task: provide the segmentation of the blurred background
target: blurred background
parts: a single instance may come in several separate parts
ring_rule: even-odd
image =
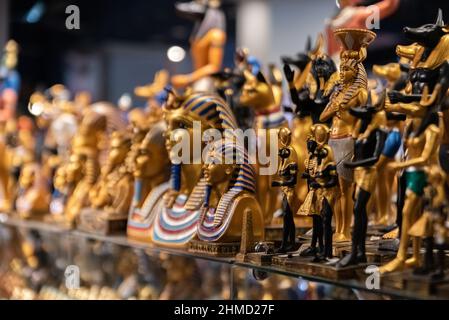
[[[188,51],[192,23],[177,16],[174,9],[175,0],[13,0],[0,0],[0,42],[1,46],[11,37],[20,44],[20,52],[18,69],[22,77],[22,87],[18,109],[19,113],[25,113],[30,94],[37,89],[44,89],[56,83],[64,83],[73,92],[84,90],[90,91],[94,100],[108,100],[114,102],[124,93],[133,91],[134,87],[151,81],[155,72],[162,68],[168,69],[171,74],[188,72],[192,69]],[[252,55],[257,57],[265,64],[273,62],[280,65],[280,55],[293,55],[303,50],[308,36],[314,37],[324,30],[324,22],[339,11],[335,0],[223,0],[222,5],[226,14],[228,38],[224,66],[233,66],[233,55],[236,47],[248,47]],[[370,47],[367,64],[384,63],[395,60],[394,48],[397,43],[408,43],[402,36],[402,27],[407,26],[417,26],[435,21],[438,8],[442,8],[449,20],[449,0],[401,0],[398,10],[391,16],[381,21],[378,38]],[[80,30],[66,30],[65,22],[68,15],[65,11],[68,5],[77,5],[80,9]],[[178,46],[187,51],[185,59],[176,63],[167,58],[167,50],[173,46]],[[367,5],[378,1],[361,1],[360,5]]]

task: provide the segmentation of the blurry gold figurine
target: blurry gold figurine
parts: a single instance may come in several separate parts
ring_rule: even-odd
[[[255,112],[255,116],[253,128],[257,130],[258,139],[257,148],[263,150],[262,153],[258,149],[258,153],[267,155],[274,154],[278,151],[270,142],[272,137],[277,138],[279,128],[283,127],[287,127],[287,122],[281,109],[279,104],[277,103],[271,86],[260,71],[256,76],[247,70],[244,71],[245,81],[240,99],[240,104],[253,108]],[[257,170],[257,189],[258,199],[264,214],[265,225],[267,226],[271,224],[275,211],[281,206],[279,201],[280,195],[279,190],[271,186],[272,176],[277,172],[270,172],[268,166],[258,163],[256,168]]]
[[[224,13],[220,8],[221,0],[192,0],[194,1],[180,3],[176,4],[176,9],[179,14],[195,22],[195,27],[194,32],[191,36],[190,41],[191,48],[190,48],[194,69],[193,73],[175,75],[171,78],[171,82],[175,88],[184,88],[188,86],[193,85],[194,92],[213,92],[213,82],[211,75],[219,71],[221,67],[224,54],[224,48],[226,40],[225,23],[226,23]]]
[[[320,121],[326,121],[332,117],[332,123],[329,144],[333,151],[339,177],[339,181],[341,194],[340,203],[340,210],[336,210],[336,228],[335,241],[349,241],[351,238],[350,230],[352,218],[352,212],[353,202],[352,198],[353,180],[353,173],[352,169],[344,167],[344,162],[352,158],[354,151],[354,139],[352,135],[356,120],[350,113],[350,108],[364,106],[368,100],[367,81],[367,75],[364,67],[362,63],[367,54],[366,49],[369,44],[375,39],[376,35],[373,31],[357,29],[340,29],[335,31],[335,36],[339,39],[343,46],[341,54],[340,77],[340,81],[336,90],[332,95],[329,103],[320,116]]]
[[[125,230],[128,211],[131,203],[133,192],[133,177],[125,161],[132,141],[126,132],[116,132],[112,133],[108,159],[106,164],[102,169],[101,175],[96,183],[89,192],[89,208],[83,208],[80,214],[78,228],[88,231],[105,234],[123,231]]]
[[[89,204],[89,192],[94,185],[100,173],[99,156],[100,151],[99,147],[99,143],[102,139],[107,126],[107,121],[106,116],[91,110],[84,118],[72,143],[72,153],[68,162],[55,177],[55,179],[64,179],[63,185],[66,184],[70,186],[72,191],[67,194],[67,198],[62,215],[55,215],[56,221],[61,223],[69,227],[74,227],[77,221],[80,211]]]
[[[28,163],[23,165],[18,183],[18,193],[16,201],[16,211],[22,219],[41,219],[48,213],[50,201],[50,195],[46,179],[42,175],[42,168],[36,163]]]

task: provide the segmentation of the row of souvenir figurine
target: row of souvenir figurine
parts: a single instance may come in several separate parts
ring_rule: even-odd
[[[449,158],[449,116],[447,95],[449,84],[449,28],[443,23],[441,10],[435,23],[416,28],[404,28],[413,44],[396,46],[400,62],[372,68],[373,72],[381,81],[369,79],[363,65],[369,44],[377,37],[373,31],[358,29],[338,29],[334,35],[342,44],[339,67],[323,52],[322,36],[318,38],[316,47],[293,58],[284,58],[284,70],[292,102],[292,107],[282,108],[282,79],[274,66],[268,79],[256,68],[246,51],[238,51],[235,68],[204,76],[214,84],[204,93],[188,87],[182,95],[167,87],[168,75],[162,71],[157,74],[153,83],[136,89],[135,94],[149,100],[146,109],[121,110],[107,103],[90,103],[86,94],[80,94],[73,102],[62,85],[51,87],[46,94],[36,93],[30,98],[30,111],[37,116],[35,133],[28,120],[8,121],[3,127],[1,178],[2,210],[16,213],[25,218],[38,218],[93,232],[109,233],[126,231],[129,237],[163,246],[182,248],[211,255],[236,256],[244,260],[259,252],[258,261],[273,260],[277,254],[296,253],[285,258],[303,259],[304,263],[333,261],[336,243],[352,242],[348,254],[338,253],[335,269],[367,263],[366,245],[369,217],[374,212],[375,223],[390,224],[396,212],[398,227],[385,237],[400,237],[396,257],[380,268],[381,274],[413,267],[422,274],[437,271],[433,276],[444,276],[444,258],[447,245],[447,177]],[[236,131],[247,122],[256,130],[257,149],[266,152],[276,146],[278,169],[274,175],[261,174],[270,165],[249,155],[250,146],[238,142]],[[306,241],[298,253],[296,215],[312,217],[313,224],[311,241]],[[201,133],[211,128],[224,135],[218,140],[201,142],[200,157],[193,152],[178,155],[194,147],[198,122]],[[188,148],[179,148],[180,130],[187,134]],[[241,155],[240,161],[221,161],[228,154]],[[282,212],[283,225],[278,227],[274,214]],[[420,248],[422,239],[427,247],[423,263]],[[397,206],[391,210],[392,194],[396,194]],[[413,240],[412,256],[408,257],[410,236]],[[272,133],[279,137],[275,142],[265,138]],[[438,248],[438,264],[434,263],[433,251]],[[285,112],[293,114],[292,122],[286,121]],[[43,146],[37,157],[35,147]],[[269,241],[278,247],[272,252]],[[18,128],[17,139],[11,139]]]

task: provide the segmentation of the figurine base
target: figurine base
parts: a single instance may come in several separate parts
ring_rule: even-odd
[[[369,264],[361,264],[344,268],[335,268],[335,262],[323,262],[321,263],[313,262],[314,258],[312,257],[300,257],[298,252],[293,254],[278,255],[272,259],[272,265],[283,268],[290,271],[317,277],[321,277],[334,280],[340,280],[353,278],[357,276],[358,272],[366,269]]]
[[[124,233],[126,231],[127,221],[127,216],[112,216],[104,211],[90,208],[86,208],[81,211],[79,218],[79,222],[77,228],[80,230],[87,232],[104,235],[108,235],[120,233]]]
[[[216,257],[235,257],[239,253],[240,247],[240,242],[230,243],[218,243],[206,242],[198,240],[191,240],[189,244],[189,249],[188,247],[189,252],[208,255]]]
[[[270,242],[274,242],[281,241],[283,236],[283,226],[281,225],[271,225],[265,227],[265,241]],[[304,233],[304,228],[296,227],[295,235],[300,235]]]
[[[430,275],[415,275],[412,270],[406,270],[403,275],[404,289],[408,291],[419,292],[419,294],[425,296],[429,296],[438,294],[439,287],[449,284],[449,277],[444,277],[446,278],[436,280],[432,279]]]

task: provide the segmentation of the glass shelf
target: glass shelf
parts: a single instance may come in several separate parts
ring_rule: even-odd
[[[124,235],[105,236],[76,230],[71,230],[63,228],[59,226],[43,222],[17,219],[4,214],[0,214],[0,226],[29,230],[33,230],[43,233],[53,234],[55,239],[63,237],[68,238],[77,243],[84,241],[95,241],[132,249],[143,251],[151,257],[157,257],[161,254],[180,257],[187,259],[199,260],[214,264],[218,266],[222,265],[229,269],[230,275],[230,279],[234,279],[236,272],[254,273],[255,271],[259,274],[274,275],[300,280],[304,280],[347,289],[354,292],[362,292],[362,297],[364,294],[378,296],[379,298],[410,299],[448,299],[449,296],[434,296],[417,291],[407,291],[383,286],[379,289],[370,290],[366,287],[365,282],[367,275],[359,277],[355,279],[341,280],[336,280],[332,279],[300,272],[295,272],[281,267],[269,266],[261,266],[248,263],[239,262],[232,258],[222,258],[198,254],[194,254],[183,250],[156,247],[150,244],[130,240]],[[239,298],[236,292],[234,280],[231,280],[229,298]],[[74,253],[70,253],[72,261]]]

